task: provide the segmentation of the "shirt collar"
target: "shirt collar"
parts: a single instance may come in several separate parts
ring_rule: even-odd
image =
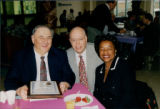
[[[80,54],[79,54],[76,52],[75,51],[76,56],[80,57],[78,56],[82,55],[80,56],[84,57],[86,56],[86,49]]]
[[[39,53],[38,54],[34,48],[35,55],[39,57],[41,57],[41,55]],[[45,53],[44,58],[45,56],[45,60],[48,55],[48,53],[49,52]]]
[[[115,58],[112,63],[110,70],[115,70],[119,60],[119,57],[115,57]]]
[[[105,4],[108,8],[110,11],[110,6],[106,3]]]

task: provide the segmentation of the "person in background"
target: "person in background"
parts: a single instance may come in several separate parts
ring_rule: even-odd
[[[70,48],[67,50],[67,54],[69,62],[70,65],[72,69],[76,76],[76,83],[81,83],[87,87],[88,87],[89,91],[93,93],[95,80],[95,68],[102,63],[102,62],[98,56],[97,55],[95,51],[93,43],[87,43],[87,37],[86,33],[84,29],[78,26],[72,29],[69,35],[69,40],[72,46],[72,48]],[[86,80],[81,80],[81,72],[79,66],[80,68],[80,64],[81,56],[84,62],[85,72],[87,81],[87,85],[82,83]]]
[[[75,21],[78,25],[81,21],[82,19],[82,12],[78,12],[78,16],[76,17]]]
[[[143,29],[144,31],[145,26],[143,22],[143,19],[146,12],[142,11],[142,12],[138,14],[140,15],[136,15],[136,21],[135,19],[136,24],[135,33],[136,33],[136,37],[143,37],[142,34]]]
[[[78,15],[75,20],[75,26],[79,26],[85,28],[85,30],[88,26],[88,25],[90,18],[90,11],[84,10],[83,15],[82,12],[78,12]]]
[[[158,47],[159,43],[160,31],[159,32],[160,28],[160,24],[157,24],[153,22],[153,16],[149,13],[145,13],[144,17],[143,18],[143,22],[145,25],[145,27],[143,31],[142,32],[143,38],[144,36],[144,42],[143,40],[144,44],[143,42],[144,48],[143,46],[144,50],[144,55],[147,56],[153,56],[156,52],[158,50],[159,46]]]
[[[75,20],[74,15],[74,10],[72,9],[70,9],[70,13],[68,14],[67,19],[69,21],[74,21]]]
[[[128,17],[127,21],[125,23],[125,25],[124,25],[127,30],[133,30],[131,31],[135,30],[136,26],[136,16],[132,11],[128,11],[127,13]]]
[[[57,20],[56,13],[56,9],[53,9],[51,10],[47,13],[46,14],[44,17],[44,22],[45,20],[44,25],[48,25],[47,26],[55,31],[55,30],[57,26]]]
[[[26,100],[27,98],[28,88],[31,80],[32,81],[57,81],[59,85],[62,92],[63,94],[67,89],[72,87],[75,81],[75,76],[69,65],[66,53],[53,47],[51,49],[52,44],[53,32],[54,31],[47,26],[43,25],[37,25],[33,30],[32,37],[31,35],[32,42],[34,46],[29,47],[24,49],[24,50],[17,52],[13,59],[13,61],[11,69],[7,75],[5,82],[5,89],[8,90],[16,90],[16,94],[22,97],[22,99]],[[42,62],[45,63],[44,67],[41,66]]]
[[[150,70],[151,70],[152,63],[154,59],[154,57],[158,51],[160,47],[160,24],[156,23],[153,22],[153,16],[149,13],[145,13],[144,17],[143,18],[143,22],[145,25],[145,27],[143,31],[142,32],[142,36],[144,37],[143,42],[143,48],[142,52],[143,51],[142,55],[144,59],[144,63],[147,69]]]
[[[98,5],[94,10],[92,14],[92,20],[93,18],[91,26],[95,27],[96,28],[102,32],[105,31],[113,31],[117,33],[122,33],[126,32],[125,29],[119,29],[114,23],[112,19],[112,15],[111,13],[114,9],[115,8],[117,3],[116,0],[106,0],[106,3],[104,4]],[[107,28],[108,28],[108,30],[104,30]]]
[[[117,47],[118,47],[117,39],[113,36],[109,34],[105,35],[97,36],[95,42],[95,49],[97,53],[101,59],[104,63],[97,67],[96,69],[96,73],[95,78],[96,78],[95,83],[94,96],[108,109],[115,109],[119,108],[122,109],[126,109],[133,108],[134,103],[134,83],[135,79],[134,74],[128,63],[124,60],[121,59],[118,55]]]
[[[67,11],[65,10],[63,10],[63,12],[60,16],[60,20],[59,18],[61,26],[62,27],[66,27],[67,20],[66,15]]]
[[[154,23],[159,23],[160,25],[160,11],[156,11],[155,14]]]
[[[70,31],[73,27],[75,22],[74,11],[73,9],[70,9],[70,12],[67,17],[67,26],[69,33]]]
[[[114,14],[114,13],[111,14],[112,18],[113,23],[114,22],[116,17]]]

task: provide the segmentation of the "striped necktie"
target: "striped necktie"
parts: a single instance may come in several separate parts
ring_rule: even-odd
[[[88,83],[87,76],[84,63],[82,56],[78,56],[80,57],[79,67],[79,71],[80,83],[87,87],[88,89]]]
[[[47,73],[46,75],[47,71],[46,73],[46,67],[44,59],[46,57],[42,56],[41,58],[40,71],[40,80],[43,81],[47,81]]]

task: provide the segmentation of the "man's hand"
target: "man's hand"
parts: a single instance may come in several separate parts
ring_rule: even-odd
[[[65,82],[60,82],[60,89],[62,93],[62,94],[66,91],[67,91],[70,86],[69,83]]]
[[[126,31],[126,29],[122,29],[121,28],[120,33],[125,33]]]
[[[27,95],[28,87],[25,85],[21,87],[16,90],[16,94],[21,97],[22,97],[23,100],[27,100]]]

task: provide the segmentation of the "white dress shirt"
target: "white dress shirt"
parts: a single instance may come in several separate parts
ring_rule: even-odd
[[[36,61],[37,72],[36,81],[40,81],[40,69],[41,57],[34,49]],[[45,57],[44,60],[46,66],[47,80],[47,81],[51,81],[49,72],[48,61],[48,53],[47,53],[43,56]]]
[[[79,54],[75,52],[76,60],[76,62],[79,69],[79,67],[80,57],[78,56],[82,56],[83,62],[84,60],[85,68],[87,68],[86,53],[86,50],[83,50],[85,51],[81,54]]]

